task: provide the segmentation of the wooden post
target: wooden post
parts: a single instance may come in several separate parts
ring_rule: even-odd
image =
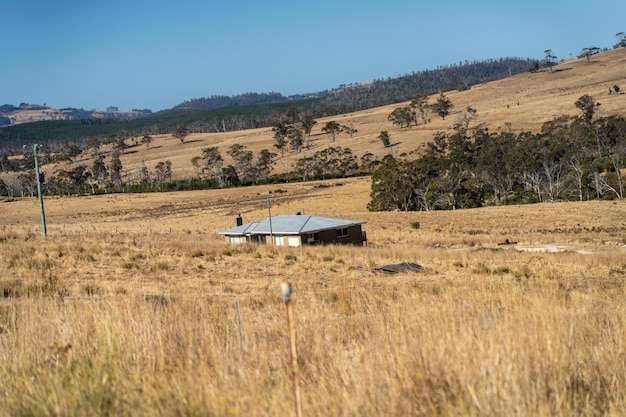
[[[240,345],[242,353],[245,353],[245,347],[244,338],[243,325],[241,315],[240,305],[239,300],[236,300],[236,306],[238,318],[239,331],[240,341]]]
[[[297,359],[296,340],[293,310],[291,299],[291,286],[288,282],[281,285],[281,290],[284,298],[287,314],[288,327],[290,346],[292,369],[292,373],[294,393],[296,412],[296,417],[302,417],[301,398],[299,384],[299,375]]]

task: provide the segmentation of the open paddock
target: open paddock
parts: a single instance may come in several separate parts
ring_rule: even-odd
[[[46,199],[48,238],[42,238],[38,204],[34,198],[0,203],[0,381],[0,416],[39,415],[215,415],[273,416],[294,414],[285,308],[280,292],[281,282],[292,282],[304,415],[337,416],[424,415],[616,416],[626,414],[626,204],[620,200],[484,208],[465,211],[368,213],[369,178],[165,194],[115,195]],[[233,226],[238,212],[249,222],[267,217],[269,195],[272,215],[300,212],[366,220],[368,247],[318,246],[291,248],[253,245],[231,246],[216,232]],[[391,275],[376,273],[377,266],[411,261],[422,266],[421,271]],[[541,247],[565,248],[559,251],[517,250]],[[241,305],[241,328],[235,302]],[[497,245],[508,240],[517,245]]]

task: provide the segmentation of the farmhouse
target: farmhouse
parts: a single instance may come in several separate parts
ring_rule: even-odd
[[[300,214],[296,215],[286,215],[271,217],[262,221],[243,224],[240,216],[237,220],[237,227],[218,233],[228,238],[231,244],[240,244],[248,242],[269,243],[278,246],[290,246],[295,247],[305,245],[328,244],[344,244],[363,245],[366,241],[366,235],[361,226],[365,221],[352,220]]]

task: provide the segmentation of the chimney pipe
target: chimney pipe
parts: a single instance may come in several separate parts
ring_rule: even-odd
[[[243,224],[243,220],[241,214],[239,213],[236,219],[236,225],[238,226],[242,226]]]

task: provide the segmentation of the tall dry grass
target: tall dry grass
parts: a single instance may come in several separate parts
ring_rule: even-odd
[[[0,376],[3,392],[0,398],[1,416],[52,415],[162,415],[269,416],[294,414],[285,311],[279,284],[285,280],[293,283],[304,415],[354,416],[407,415],[527,416],[622,415],[626,414],[626,259],[624,245],[623,204],[597,202],[590,204],[541,205],[438,213],[359,213],[355,216],[368,220],[369,246],[288,248],[248,245],[232,247],[213,233],[204,233],[203,216],[181,202],[175,214],[198,220],[196,227],[171,230],[150,216],[156,208],[143,207],[123,216],[103,213],[102,225],[81,223],[80,215],[65,226],[53,225],[48,239],[42,239],[36,228],[18,224],[0,226]],[[559,253],[523,252],[496,244],[508,237],[526,244],[559,243],[573,248]],[[377,274],[374,267],[406,260],[423,266],[422,272],[391,276]],[[242,341],[234,302],[241,302]],[[592,209],[598,216],[585,216]],[[419,220],[419,229],[409,226]]]

